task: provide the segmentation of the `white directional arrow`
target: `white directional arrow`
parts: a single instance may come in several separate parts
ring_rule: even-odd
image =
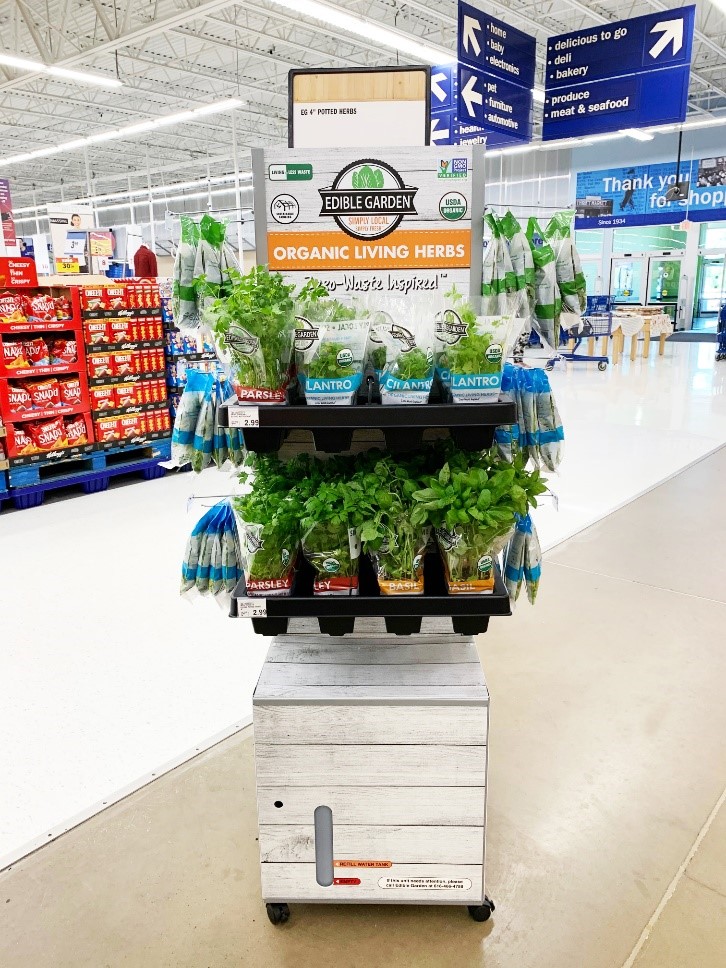
[[[464,15],[463,22],[463,29],[462,38],[464,49],[468,52],[472,48],[476,57],[481,53],[481,47],[476,33],[481,30],[480,21],[468,15]]]
[[[432,118],[431,123],[431,141],[436,142],[450,138],[450,128],[443,128],[439,129],[438,126],[440,119],[436,118]]]
[[[465,103],[468,114],[471,118],[475,118],[476,113],[473,107],[475,103],[481,106],[483,102],[483,97],[481,93],[476,90],[476,78],[473,74],[461,92],[461,95]]]
[[[439,82],[447,80],[447,74],[443,72],[439,72],[431,75],[431,93],[441,102],[446,101],[447,93]]]
[[[673,46],[673,52],[674,56],[683,46],[684,23],[683,19],[675,19],[656,23],[649,33],[661,33],[661,36],[650,50],[649,53],[655,59],[663,52],[672,40]]]

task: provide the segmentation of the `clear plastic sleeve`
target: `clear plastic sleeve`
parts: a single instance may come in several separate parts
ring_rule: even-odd
[[[355,528],[349,528],[344,524],[333,525],[329,522],[322,522],[313,526],[303,535],[302,546],[305,556],[315,571],[314,594],[330,596],[335,595],[357,595],[359,591],[360,538]]]
[[[300,386],[309,405],[352,405],[363,379],[371,317],[361,306],[335,299],[297,305],[295,340],[295,355]]]

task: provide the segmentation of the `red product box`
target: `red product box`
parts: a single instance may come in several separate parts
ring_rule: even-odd
[[[126,304],[129,309],[137,308],[136,293],[136,285],[132,282],[125,282],[126,296]]]
[[[94,411],[115,409],[117,405],[116,387],[112,386],[103,386],[90,388],[91,409]]]
[[[139,341],[145,341],[150,339],[149,332],[150,332],[149,321],[146,317],[142,317],[135,320],[137,328]]]
[[[138,405],[142,403],[141,392],[143,384],[131,383],[129,384],[120,384],[116,386],[116,407],[123,408]]]
[[[131,320],[127,318],[122,319],[111,319],[108,326],[109,332],[109,342],[116,343],[128,342],[134,339]]]
[[[119,426],[122,439],[126,439],[131,437],[138,436],[142,433],[141,426],[141,414],[124,415],[119,418]]]
[[[89,377],[94,378],[105,377],[114,375],[114,354],[102,353],[92,353],[87,357]]]
[[[127,301],[126,288],[122,285],[114,286],[105,287],[104,292],[104,300],[106,304],[106,308],[112,310],[127,308]]]
[[[140,341],[142,338],[138,319],[129,319],[128,324],[129,340],[135,342]]]
[[[94,421],[94,427],[96,440],[100,443],[121,440],[120,417],[113,417],[109,418],[105,417]]]
[[[105,289],[93,287],[84,287],[80,289],[81,308],[85,311],[97,311],[107,309],[105,294]]]
[[[156,348],[152,351],[154,356],[154,372],[164,371],[165,361],[163,348]]]
[[[134,374],[137,370],[135,369],[136,363],[135,356],[137,355],[132,351],[118,352],[111,355],[112,361],[113,371],[115,375],[121,376]]]
[[[138,368],[136,372],[141,373],[145,373],[149,372],[149,349],[139,349],[136,353],[138,364]]]
[[[81,383],[79,377],[68,377],[58,380],[60,400],[62,404],[69,406],[79,406],[82,402],[83,397]]]
[[[107,343],[110,341],[110,337],[108,321],[104,320],[86,320],[84,323],[84,333],[86,343],[90,345]]]
[[[12,382],[8,382],[7,389],[7,396],[10,414],[25,413],[33,408],[32,396],[24,383],[13,384]]]

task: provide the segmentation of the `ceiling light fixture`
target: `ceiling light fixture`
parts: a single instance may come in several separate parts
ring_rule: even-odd
[[[107,87],[117,88],[122,86],[122,82],[118,78],[45,64],[42,62],[24,58],[0,52],[0,64],[20,70],[43,73],[52,76],[88,84]]]
[[[0,167],[28,160],[55,154],[60,154],[105,141],[129,137],[170,125],[195,121],[200,118],[237,108],[246,103],[238,99],[228,98],[195,109],[164,116],[113,129],[83,138],[17,155],[0,158]]]
[[[635,140],[643,142],[651,141],[654,139],[654,135],[647,131],[635,128],[631,128],[627,129],[623,129],[619,132]]]
[[[319,0],[272,0],[275,4],[291,11],[296,14],[312,18],[363,38],[421,59],[432,64],[448,63],[456,60],[455,54],[442,47],[433,46],[423,40],[419,41],[400,31],[354,14],[350,14]]]

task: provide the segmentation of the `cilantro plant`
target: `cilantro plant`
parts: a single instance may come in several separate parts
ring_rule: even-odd
[[[312,322],[334,322],[342,320],[352,319],[361,314],[352,307],[329,295],[328,289],[316,279],[312,278],[301,288],[296,301],[296,315]]]
[[[279,273],[269,273],[266,268],[259,266],[244,275],[234,269],[228,270],[230,285],[228,294],[214,301],[206,313],[218,342],[230,356],[234,379],[243,387],[277,389],[284,385],[291,363],[294,328],[293,304],[291,293],[294,287],[286,284]]]
[[[387,351],[384,345],[377,346],[370,352],[370,361],[373,367],[378,371],[382,371],[386,365],[387,357]]]
[[[408,352],[400,355],[391,371],[394,376],[401,381],[414,380],[425,380],[432,375],[433,364],[422,350],[417,347]]]
[[[339,354],[346,351],[345,345],[339,342],[321,343],[321,345],[318,352],[306,367],[306,373],[309,378],[341,378],[349,375],[356,370],[352,365],[353,361],[351,356],[350,362],[345,365],[341,365],[338,360]]]

